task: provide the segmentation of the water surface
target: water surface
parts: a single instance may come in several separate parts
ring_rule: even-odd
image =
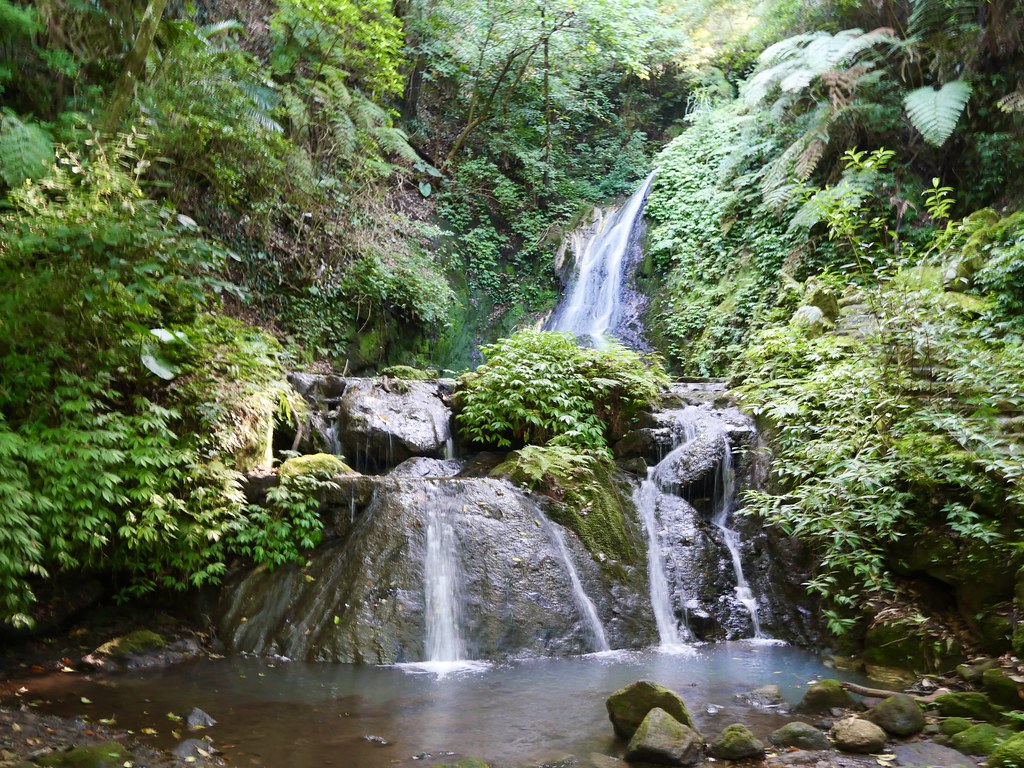
[[[433,765],[464,756],[482,756],[495,768],[523,768],[597,753],[621,755],[623,745],[614,739],[603,702],[613,690],[639,679],[650,679],[680,691],[705,737],[713,737],[729,723],[743,721],[760,737],[792,718],[772,709],[758,711],[737,696],[761,685],[778,684],[787,702],[796,703],[807,684],[817,678],[842,676],[805,651],[782,645],[737,641],[696,647],[691,653],[615,652],[573,658],[532,660],[443,673],[445,666],[380,667],[235,658],[192,661],[166,669],[93,679],[83,674],[68,674],[26,681],[22,700],[38,700],[40,710],[65,715],[88,713],[93,719],[116,717],[118,727],[133,729],[154,728],[158,734],[142,737],[165,749],[189,733],[166,713],[182,715],[197,705],[219,722],[206,731],[233,766],[341,766],[363,768]]]

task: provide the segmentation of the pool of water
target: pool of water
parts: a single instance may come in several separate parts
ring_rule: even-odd
[[[219,722],[207,731],[233,766],[348,766],[359,768],[430,765],[464,756],[482,756],[495,768],[512,768],[557,763],[572,755],[583,760],[593,753],[621,755],[623,745],[615,741],[603,702],[613,690],[639,679],[652,679],[681,693],[705,737],[712,737],[728,724],[742,721],[763,739],[769,731],[794,718],[772,709],[757,709],[743,702],[739,695],[765,684],[777,684],[789,704],[798,701],[808,683],[821,677],[850,677],[824,667],[816,656],[788,646],[743,641],[702,646],[682,652],[614,652],[574,658],[544,659],[458,668],[423,665],[381,667],[304,663],[241,658],[197,660],[161,670],[94,678],[77,672],[22,681],[21,701],[36,701],[40,711],[65,715],[86,714],[93,719],[116,717],[117,726],[141,733],[144,727],[157,733],[141,737],[164,749],[190,734],[167,714],[182,715],[197,705]]]

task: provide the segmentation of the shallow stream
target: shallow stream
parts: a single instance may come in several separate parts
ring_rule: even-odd
[[[820,677],[843,677],[809,653],[792,647],[748,641],[702,645],[683,653],[621,652],[488,665],[461,671],[445,665],[370,666],[306,663],[241,658],[198,660],[165,669],[94,678],[78,673],[26,680],[22,701],[36,701],[40,711],[64,715],[86,714],[93,719],[116,717],[118,727],[157,733],[140,737],[164,749],[191,735],[167,714],[183,715],[197,705],[219,722],[206,731],[232,766],[390,768],[394,766],[424,766],[474,755],[488,760],[494,768],[523,768],[541,765],[591,765],[590,754],[621,755],[622,744],[615,741],[603,702],[613,690],[639,679],[650,679],[680,691],[704,736],[712,738],[731,722],[745,722],[759,738],[794,717],[746,704],[740,695],[762,685],[777,684],[787,702],[796,703],[808,683]]]

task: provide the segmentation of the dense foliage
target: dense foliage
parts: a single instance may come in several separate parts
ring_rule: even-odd
[[[509,338],[483,348],[488,361],[476,370],[460,377],[460,411],[457,417],[464,435],[479,443],[503,446],[530,444],[552,444],[607,453],[609,436],[621,435],[624,426],[642,409],[655,401],[666,379],[658,366],[647,367],[637,353],[615,344],[603,350],[579,347],[570,333],[522,331]]]

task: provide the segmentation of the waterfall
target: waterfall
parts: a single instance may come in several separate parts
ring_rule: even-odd
[[[727,436],[723,435],[724,451],[716,482],[719,497],[716,501],[716,510],[712,522],[721,532],[730,555],[737,583],[736,590],[736,598],[746,609],[750,616],[754,632],[754,638],[760,639],[764,637],[761,631],[756,600],[742,570],[739,546],[740,542],[738,532],[728,527],[729,517],[733,511],[735,496],[735,475],[730,444]]]
[[[637,225],[641,218],[644,204],[654,176],[653,171],[627,202],[608,219],[599,221],[593,236],[575,244],[576,260],[576,273],[570,284],[566,296],[549,323],[548,330],[570,332],[578,336],[589,337],[595,345],[603,344],[608,333],[614,333],[621,324],[623,317],[623,288],[625,281],[625,265],[632,246],[636,245],[640,230]]]
[[[684,410],[677,420],[678,435],[675,448],[657,465],[648,469],[648,473],[634,496],[634,502],[640,514],[647,536],[647,554],[650,595],[661,646],[668,649],[678,648],[683,645],[684,639],[688,641],[694,639],[685,621],[680,624],[675,613],[665,565],[666,555],[662,546],[660,526],[657,516],[658,500],[661,496],[663,487],[672,483],[666,476],[666,468],[672,466],[677,456],[697,435],[697,421],[683,417]]]
[[[454,662],[464,659],[465,650],[459,627],[460,622],[459,575],[454,527],[448,517],[449,510],[442,505],[434,503],[427,506],[427,516],[426,553],[424,567],[424,578],[426,613],[426,634],[425,655],[427,662]]]
[[[553,523],[538,509],[539,515],[545,530],[549,532],[556,543],[572,585],[574,599],[581,614],[581,618],[586,624],[589,630],[593,650],[599,652],[610,651],[610,646],[606,637],[605,631],[594,604],[584,589],[577,570],[570,556],[561,527]]]

